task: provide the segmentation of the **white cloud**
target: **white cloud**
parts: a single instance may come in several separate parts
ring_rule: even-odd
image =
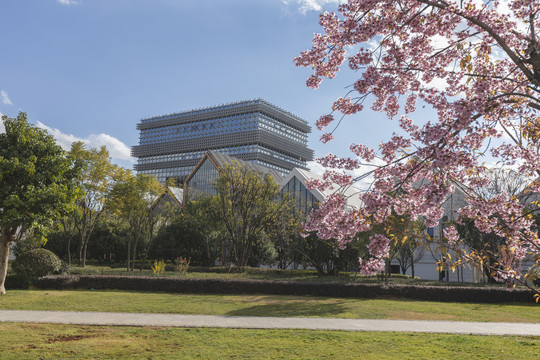
[[[57,0],[57,2],[63,5],[68,5],[66,6],[73,5],[79,5],[80,3],[79,1],[75,0]]]
[[[326,5],[344,3],[346,0],[296,0],[299,7],[299,11],[303,14],[305,14],[309,11],[315,11],[320,12]],[[283,1],[283,5],[289,5],[291,1]]]
[[[2,102],[7,105],[13,105],[13,104],[9,98],[7,92],[3,90],[1,90],[0,93],[1,99],[2,97]]]
[[[129,166],[135,162],[135,159],[131,155],[130,147],[125,144],[121,141],[114,137],[106,134],[92,134],[85,138],[81,138],[71,134],[64,134],[61,130],[50,127],[38,121],[37,126],[48,131],[57,141],[59,145],[66,150],[70,150],[72,142],[79,141],[84,143],[87,148],[98,148],[104,145],[108,149],[113,162],[117,162],[123,166]]]

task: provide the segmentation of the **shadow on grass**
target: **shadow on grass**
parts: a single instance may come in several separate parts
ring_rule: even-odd
[[[349,309],[341,303],[327,303],[319,304],[307,301],[299,301],[297,302],[277,302],[254,305],[240,309],[227,312],[225,315],[232,316],[258,316],[281,317],[332,317],[340,315],[348,311]]]

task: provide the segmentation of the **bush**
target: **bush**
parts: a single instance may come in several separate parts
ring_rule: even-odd
[[[26,252],[43,247],[44,242],[42,237],[32,232],[30,232],[25,235],[21,241],[15,243],[13,249],[13,253],[17,258]]]
[[[155,291],[177,293],[244,294],[302,295],[348,298],[405,298],[430,301],[486,303],[501,303],[516,302],[535,303],[534,292],[527,289],[517,289],[510,291],[501,287],[452,287],[408,285],[355,284],[337,283],[316,283],[264,280],[223,279],[201,278],[202,279],[132,276],[106,276],[90,275],[86,276],[49,276],[38,279],[34,285],[43,289],[112,289],[136,291]]]
[[[54,253],[48,250],[40,248],[28,251],[16,258],[12,265],[12,269],[19,275],[28,277],[31,280],[57,272],[61,269],[61,261]]]
[[[66,275],[70,275],[71,273],[71,267],[68,262],[64,261],[61,261],[61,266],[59,270],[57,271],[59,274]]]
[[[9,274],[6,276],[5,283],[5,288],[8,289],[27,289],[31,286],[30,279],[25,275],[13,274]]]
[[[165,272],[166,266],[165,262],[162,260],[158,261],[155,261],[153,266],[152,267],[153,273],[157,275],[163,274]]]
[[[180,257],[176,259],[175,264],[175,270],[179,272],[181,276],[185,276],[189,268],[190,263],[190,259],[189,259],[185,257]]]

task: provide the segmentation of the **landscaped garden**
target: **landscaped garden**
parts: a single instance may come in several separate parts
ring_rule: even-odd
[[[141,358],[216,359],[223,358],[246,359],[258,358],[263,359],[389,359],[452,358],[489,359],[531,359],[538,355],[539,337],[362,332],[291,330],[209,329],[203,328],[119,327],[0,323],[0,330],[5,345],[0,359],[31,359],[48,354],[42,359],[67,358]],[[209,315],[311,317],[435,320],[464,321],[506,321],[536,323],[540,322],[540,306],[533,304],[473,304],[431,302],[400,299],[349,299],[295,296],[174,294],[124,291],[83,290],[73,291],[37,290],[12,290],[0,298],[0,309],[83,311],[104,311],[146,313],[200,314]]]

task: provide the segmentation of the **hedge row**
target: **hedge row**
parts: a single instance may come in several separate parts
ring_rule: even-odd
[[[517,302],[534,302],[534,292],[524,289],[517,289],[510,291],[504,288],[492,287],[454,287],[410,285],[351,284],[329,283],[310,283],[262,280],[226,279],[204,279],[153,277],[89,275],[80,276],[53,275],[38,279],[34,286],[45,289],[114,289],[123,290],[183,293],[245,294],[303,295],[335,297],[370,298],[405,298],[421,300],[453,302],[492,303]]]

